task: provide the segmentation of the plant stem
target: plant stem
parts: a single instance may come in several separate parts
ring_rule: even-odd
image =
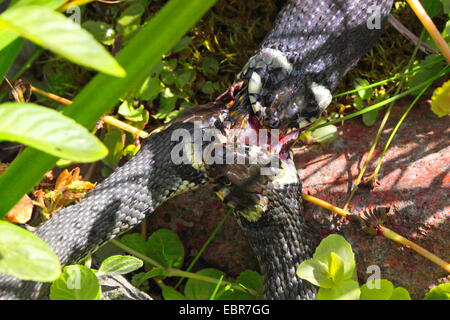
[[[400,244],[407,246],[423,256],[441,267],[449,273],[450,273],[450,264],[441,259],[422,247],[407,239],[393,231],[379,224],[379,232],[385,237]]]
[[[450,48],[446,42],[442,37],[432,20],[427,13],[420,2],[417,0],[407,0],[408,3],[417,16],[424,26],[448,62],[450,63]]]
[[[146,132],[128,124],[115,118],[111,116],[103,116],[103,121],[133,134],[134,135],[138,136],[141,138],[147,138],[150,134]]]
[[[367,181],[371,180],[376,179],[377,176],[381,167],[384,156],[388,148],[400,126],[403,122],[409,112],[415,104],[423,94],[429,87],[429,86],[423,89],[417,96],[413,101],[405,112],[397,123],[390,136],[389,137],[387,142],[381,155],[377,165],[374,171],[370,177],[368,177]]]
[[[365,172],[374,152],[385,126],[390,116],[394,104],[393,100],[389,105],[388,109],[385,114],[380,125],[376,135],[373,141],[365,162],[357,177],[357,178],[349,196],[343,208],[344,210],[348,208],[351,200],[356,192],[363,177]],[[425,35],[423,30],[418,42],[415,47],[413,52],[405,69],[404,72],[407,72],[412,66],[423,36]],[[400,82],[395,91],[395,95],[398,95],[402,89],[406,78],[404,76],[400,81]]]
[[[206,248],[215,236],[219,230],[220,230],[232,211],[232,209],[230,209],[225,215],[216,227],[202,247],[195,257],[186,270],[188,272],[190,271],[202,254]],[[180,278],[174,288],[176,289],[182,282],[185,278]]]
[[[450,71],[450,67],[446,66],[443,70],[433,77],[426,81],[422,83],[399,94],[385,100],[359,111],[355,112],[344,117],[335,119],[318,125],[314,125],[308,128],[305,132],[312,131],[319,128],[344,121],[374,110],[382,109],[384,106],[409,94],[415,92],[432,83],[437,79],[441,77]]]
[[[405,238],[391,230],[379,224],[377,227],[379,234],[384,236],[386,238],[396,242],[402,245],[409,247],[427,259],[431,261],[450,273],[450,263],[446,262],[432,253],[411,241]],[[337,207],[323,200],[317,198],[313,196],[303,193],[302,195],[305,200],[315,204],[319,206],[332,211],[342,216],[347,217],[352,215],[352,213]]]
[[[215,284],[219,283],[219,279],[214,278],[198,274],[185,271],[175,268],[168,268],[162,265],[156,261],[145,255],[125,245],[116,239],[109,240],[114,245],[118,247],[128,253],[140,259],[149,264],[159,268],[163,268],[168,274],[168,276],[176,277],[180,277],[199,280]],[[253,295],[257,295],[257,292],[249,288],[245,289],[241,287],[230,282],[225,281],[221,281],[223,285],[227,285],[234,289],[245,292],[248,292]]]

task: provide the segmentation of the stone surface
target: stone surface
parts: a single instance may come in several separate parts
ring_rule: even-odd
[[[450,260],[449,196],[450,174],[449,117],[439,118],[429,111],[428,103],[424,102],[415,107],[402,125],[384,158],[377,185],[373,188],[360,188],[351,202],[350,209],[355,213],[380,206],[387,206],[391,208],[384,225],[448,261]],[[351,243],[356,255],[360,283],[365,281],[370,274],[365,273],[369,265],[377,265],[380,269],[382,278],[390,279],[396,286],[404,286],[414,298],[419,299],[433,286],[450,280],[445,271],[408,248],[399,245],[381,236],[370,236],[362,232],[360,228],[317,206],[306,202],[304,214],[307,220],[315,229],[320,239],[332,233],[340,233]],[[327,147],[317,145],[295,148],[295,160],[303,181],[303,191],[341,207],[345,203],[354,181],[367,156],[367,152],[378,129],[379,120],[374,127],[367,128],[358,117],[347,122],[339,128],[339,138]],[[223,217],[226,210],[215,196],[210,187],[206,186],[176,198],[161,207],[149,222],[153,230],[164,227],[176,231],[184,242],[189,263]],[[216,267],[234,276],[246,269],[259,269],[256,260],[234,219],[230,217],[203,254],[198,267]],[[404,101],[396,104],[367,171],[371,173],[395,124],[405,110],[408,102]]]

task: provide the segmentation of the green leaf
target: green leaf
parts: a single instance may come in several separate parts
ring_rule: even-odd
[[[109,151],[108,155],[102,161],[107,165],[112,168],[116,167],[122,155],[123,147],[124,149],[123,132],[119,129],[111,127],[104,137],[103,142]]]
[[[146,111],[142,105],[141,105],[137,108],[133,107],[128,101],[123,101],[121,105],[119,106],[118,113],[124,117],[128,120],[135,122],[144,121]]]
[[[409,84],[411,88],[419,85],[425,82],[433,77],[443,69],[445,65],[444,62],[444,58],[440,55],[428,55],[419,65],[418,71],[409,79]],[[420,92],[421,88],[416,90],[416,94]]]
[[[325,265],[328,265],[328,257],[331,252],[336,253],[342,260],[344,267],[344,279],[350,279],[357,280],[356,275],[356,271],[355,260],[353,252],[350,244],[346,241],[344,237],[336,234],[332,234],[323,239],[317,248],[313,256],[313,260],[318,261]]]
[[[51,282],[58,278],[61,272],[61,267],[58,258],[47,244],[32,233],[11,223],[4,221],[0,221],[0,273],[5,273],[24,280],[30,280],[42,282]]]
[[[358,78],[356,78],[353,83],[355,89],[359,90],[358,93],[359,97],[362,99],[367,100],[373,97],[373,88],[367,88],[370,84],[366,79]]]
[[[431,107],[431,111],[438,116],[441,117],[448,115],[450,112],[450,81],[447,81],[440,87],[436,89],[435,90],[432,97]]]
[[[394,290],[392,295],[389,300],[411,300],[411,298],[408,291],[405,288],[401,287],[396,287]]]
[[[63,274],[54,282],[52,284],[50,288],[50,300],[101,300],[101,289],[96,274],[90,269],[81,265],[71,265],[64,268]]]
[[[145,9],[139,2],[133,3],[127,8],[123,11],[120,17],[117,22],[117,29],[118,33],[123,34],[126,40],[127,40],[139,29],[141,17],[144,13]]]
[[[207,81],[203,83],[201,87],[202,92],[204,92],[206,94],[213,94],[218,88],[218,87],[217,83],[213,83],[212,81]]]
[[[208,57],[204,59],[202,65],[201,69],[203,74],[208,77],[215,76],[218,72],[219,68],[219,64],[216,59]]]
[[[174,84],[176,79],[176,76],[174,72],[172,71],[166,70],[162,70],[160,74],[160,78],[161,80],[164,84],[169,86]]]
[[[237,282],[238,282],[246,288],[254,290],[259,294],[263,294],[263,279],[261,275],[257,272],[250,270],[244,270],[239,276],[237,280]]]
[[[2,84],[3,80],[18,54],[21,48],[23,43],[23,39],[17,39],[11,43],[1,51],[2,60],[1,58],[0,61],[0,85]]]
[[[157,114],[154,116],[158,119],[163,119],[167,117],[170,113],[176,106],[176,104],[178,97],[171,92],[170,88],[167,88],[161,93],[160,98],[161,105],[160,107]]]
[[[109,25],[108,24],[101,21],[94,21],[90,20],[82,23],[82,27],[87,30],[94,36],[96,40],[106,45],[113,45],[115,40],[115,36],[116,34],[113,28]]]
[[[170,0],[163,8],[146,23],[126,46],[117,54],[117,59],[125,68],[127,72],[126,78],[117,78],[103,74],[97,74],[76,96],[72,104],[64,108],[63,114],[73,118],[79,123],[89,128],[93,128],[99,119],[109,110],[117,104],[118,99],[144,81],[145,77],[154,69],[163,54],[172,48],[176,43],[215,2],[215,0],[199,0],[195,1],[175,0]],[[0,218],[4,216],[34,185],[38,184],[44,174],[54,166],[58,158],[27,147],[13,162],[8,169],[0,178]],[[17,179],[18,175],[22,179]]]
[[[191,278],[187,281],[184,292],[187,299],[194,300],[208,300],[214,292],[217,285],[216,284],[203,281]],[[222,271],[212,268],[208,268],[199,271],[195,274],[197,274],[210,277],[218,280],[225,275]],[[216,296],[220,296],[220,294]]]
[[[89,67],[114,76],[121,77],[125,77],[125,71],[109,53],[105,49],[102,45],[95,41],[94,37],[70,19],[66,18],[63,14],[54,11],[45,7],[35,6],[22,6],[24,7],[11,8],[0,15],[0,29],[10,31],[18,34],[34,42],[39,45],[48,49],[78,64]]]
[[[338,138],[339,135],[337,127],[334,125],[328,125],[314,130],[311,134],[313,136],[314,140],[321,144],[329,143],[333,141]]]
[[[430,17],[432,18],[438,14],[442,11],[443,7],[442,3],[440,1],[432,0],[421,0],[421,2],[424,8]]]
[[[134,286],[138,287],[145,281],[151,278],[156,278],[160,280],[162,280],[168,276],[169,275],[168,271],[162,268],[158,267],[153,267],[150,271],[146,272],[142,272],[137,274],[132,278],[132,282]]]
[[[147,243],[145,238],[142,234],[138,233],[134,232],[136,233],[127,234],[121,237],[120,242],[134,250],[144,255],[146,255],[147,251]]]
[[[436,287],[432,289],[427,293],[426,294],[423,300],[450,300],[450,283],[443,283],[445,284],[441,284]]]
[[[443,6],[444,13],[446,14],[450,14],[450,0],[440,0]]]
[[[115,275],[120,274],[124,274],[132,272],[144,266],[142,260],[132,256],[115,255],[109,257],[103,261],[98,271],[97,275],[106,274]]]
[[[181,51],[185,49],[192,43],[193,37],[185,36],[180,39],[177,44],[173,47],[171,51],[174,53],[180,52]]]
[[[306,260],[301,263],[297,269],[296,273],[299,278],[304,279],[308,281],[317,286],[325,288],[330,288],[334,286],[334,283],[331,274],[330,274],[326,264],[323,263],[314,259],[310,260]]]
[[[181,89],[183,88],[195,78],[195,74],[196,75],[194,70],[187,68],[186,69],[178,71],[176,73],[175,85],[179,88]]]
[[[336,254],[332,251],[329,255],[328,260],[328,269],[334,285],[339,286],[342,282],[344,279],[344,271],[343,262],[341,258]]]
[[[141,87],[139,91],[139,98],[143,100],[150,101],[156,98],[162,90],[163,86],[162,88],[160,81],[158,77],[147,77]]]
[[[147,243],[147,255],[151,258],[170,268],[178,268],[182,266],[184,258],[184,248],[177,234],[170,230],[164,229],[159,229],[150,236]]]
[[[362,120],[365,125],[369,127],[375,124],[376,120],[377,120],[378,110],[375,110],[367,112],[362,115]]]
[[[375,280],[375,287],[371,288],[367,287],[367,283],[362,286],[361,289],[361,300],[389,300],[393,294],[394,290],[394,288],[393,284],[389,281],[385,279],[378,279],[380,280]]]
[[[162,294],[164,299],[167,300],[186,300],[186,297],[178,291],[172,287],[170,286],[164,286],[162,290]]]
[[[358,96],[356,96],[353,101],[353,105],[355,109],[360,110],[364,108],[364,102],[362,98]]]
[[[15,141],[28,145],[60,158],[68,159],[80,162],[85,162],[96,161],[106,156],[108,151],[104,145],[93,135],[88,130],[71,119],[54,110],[31,103],[5,103],[0,105],[0,139]]]
[[[335,286],[331,288],[319,288],[316,298],[316,300],[358,300],[360,297],[360,290],[358,282],[354,280],[348,279],[344,281],[340,286]]]

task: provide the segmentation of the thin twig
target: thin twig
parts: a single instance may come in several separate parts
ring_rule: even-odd
[[[397,20],[394,16],[390,15],[388,18],[388,22],[401,34],[406,38],[410,40],[416,45],[419,43],[419,38],[402,24],[399,20]],[[424,42],[420,42],[419,47],[420,50],[427,54],[440,54],[436,50]]]
[[[427,259],[431,261],[450,273],[450,264],[435,255],[429,251],[389,229],[385,227],[380,224],[377,227],[379,234],[402,245],[409,247]],[[348,218],[353,215],[351,212],[344,210],[316,197],[303,193],[302,195],[305,200],[332,211],[344,217]]]

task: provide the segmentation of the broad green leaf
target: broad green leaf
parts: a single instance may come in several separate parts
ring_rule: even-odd
[[[0,105],[0,140],[5,140],[16,141],[33,147],[60,158],[68,159],[80,162],[85,162],[96,161],[106,156],[108,151],[104,145],[93,135],[88,130],[71,119],[52,109],[29,103],[5,103]]]
[[[111,127],[104,137],[103,142],[109,151],[107,156],[102,160],[105,164],[112,168],[116,167],[122,155],[122,152],[124,147],[123,134],[122,130],[115,128]]]
[[[170,88],[166,88],[161,94],[160,97],[160,101],[161,105],[159,109],[157,114],[154,116],[158,119],[162,119],[166,118],[169,114],[176,106],[176,104],[178,97],[171,92]]]
[[[172,85],[175,83],[176,77],[175,72],[168,70],[162,70],[160,74],[160,78],[163,83],[168,86]]]
[[[64,268],[63,274],[54,282],[52,284],[50,288],[50,300],[101,300],[101,289],[96,275],[93,270],[81,265],[71,265]]]
[[[75,63],[92,68],[110,75],[121,77],[125,77],[125,71],[117,62],[106,50],[103,46],[96,41],[92,35],[70,19],[66,18],[63,14],[54,11],[45,7],[37,6],[22,6],[24,7],[13,8],[6,11],[0,15],[0,29],[15,33],[34,42],[39,45],[48,49],[62,56]]]
[[[215,76],[218,72],[219,68],[219,64],[216,59],[207,57],[209,58],[204,58],[201,69],[203,74],[208,77]]]
[[[424,8],[430,17],[432,18],[438,14],[442,11],[443,7],[442,3],[440,1],[432,0],[421,0],[421,2]]]
[[[373,88],[365,88],[371,84],[365,79],[360,78],[356,78],[354,82],[353,83],[355,89],[359,90],[358,93],[359,97],[365,100],[372,98],[373,94]]]
[[[138,287],[147,280],[154,277],[158,279],[163,280],[167,275],[168,277],[168,272],[162,268],[156,267],[149,270],[151,271],[146,272],[142,272],[137,274],[133,276],[132,280],[132,284],[137,287]]]
[[[144,266],[142,260],[132,256],[115,255],[109,257],[103,261],[98,271],[97,275],[106,274],[110,275],[124,274],[132,272]]]
[[[432,289],[425,295],[424,300],[450,300],[450,283],[443,283],[445,284],[441,284],[436,287]]]
[[[140,99],[148,101],[150,101],[156,98],[162,90],[163,86],[162,88],[160,81],[158,77],[147,77],[140,89],[139,94]]]
[[[137,31],[140,26],[140,21],[141,17],[145,10],[145,9],[139,2],[133,3],[123,11],[117,22],[117,31],[124,36],[125,40],[127,40]]]
[[[327,237],[321,241],[315,252],[313,256],[313,260],[318,261],[326,265],[328,264],[328,257],[331,252],[336,253],[342,260],[344,267],[344,279],[351,279],[356,280],[356,273],[355,260],[353,252],[350,244],[346,241],[344,237],[336,234],[332,234]]]
[[[213,293],[217,285],[216,284],[203,281],[195,279],[189,279],[186,284],[184,294],[185,292],[186,299],[195,300],[208,300]],[[225,275],[222,271],[212,268],[208,268],[199,271],[195,274],[197,274],[210,277],[218,280]],[[218,296],[220,297],[220,293]]]
[[[181,51],[188,47],[191,43],[193,39],[193,37],[185,36],[184,35],[172,49],[171,51],[174,53],[180,52]]]
[[[108,24],[101,21],[94,21],[90,20],[82,23],[82,27],[87,30],[94,36],[96,40],[106,45],[113,45],[114,43],[116,33],[115,32],[113,28],[109,25]]]
[[[379,281],[375,281],[375,283],[374,287],[370,287],[370,289],[365,283],[361,288],[361,300],[389,300],[394,292],[394,288],[393,284],[389,281],[385,279],[379,279]]]
[[[178,291],[172,287],[170,286],[164,286],[162,290],[162,293],[164,300],[186,300],[186,297]]]
[[[263,290],[263,280],[262,276],[258,273],[254,271],[250,270],[244,270],[239,276],[237,280],[240,284],[249,289],[255,290],[257,292],[261,294],[262,294]]]
[[[131,105],[128,101],[123,101],[121,105],[119,106],[118,113],[124,117],[128,120],[136,122],[142,121],[144,120],[146,111],[142,105],[136,108]]]
[[[376,120],[377,120],[378,110],[372,110],[374,111],[367,112],[362,115],[362,120],[365,125],[369,127],[375,124]]]
[[[201,89],[205,94],[212,94],[218,90],[218,84],[217,82],[207,81],[202,84]]]
[[[177,234],[170,230],[164,229],[159,229],[150,236],[147,243],[147,253],[149,257],[154,259],[164,265],[164,266],[178,268],[182,266],[184,258],[184,248]]]
[[[186,69],[178,71],[176,73],[175,85],[179,88],[183,88],[195,78],[195,74],[196,75],[194,70],[187,68]]]
[[[327,264],[314,259],[310,260],[306,260],[301,263],[297,269],[296,273],[299,278],[304,279],[308,281],[317,286],[325,288],[330,288],[334,286],[334,283],[331,275],[327,267]]]
[[[431,107],[431,111],[437,115],[437,116],[442,117],[448,115],[450,112],[450,81],[447,81],[440,87],[435,90],[432,97]]]
[[[32,233],[11,223],[4,221],[0,221],[0,273],[5,273],[24,280],[30,280],[42,282],[50,282],[56,280],[59,276],[61,272],[61,267],[58,258],[47,244]]]
[[[314,140],[321,144],[328,143],[332,142],[333,141],[339,136],[337,127],[334,125],[328,125],[314,130],[311,134],[313,136]]]
[[[396,287],[394,290],[392,295],[389,300],[411,300],[411,298],[408,291],[405,288],[401,287]]]
[[[331,252],[328,259],[328,270],[333,281],[334,285],[339,286],[342,282],[344,279],[344,271],[343,262],[341,258],[335,253]]]
[[[354,280],[347,279],[339,286],[335,286],[331,288],[319,288],[316,298],[316,300],[358,300],[360,297],[360,290],[358,282]]]
[[[136,233],[126,234],[121,237],[120,242],[134,250],[137,251],[142,254],[145,255],[147,250],[147,243],[145,238],[142,234],[135,232]]]
[[[430,79],[442,70],[445,66],[443,57],[440,55],[428,55],[420,64],[417,72],[409,79],[409,83],[410,87],[414,87],[419,85],[425,82]],[[419,93],[421,89],[420,87],[416,92]]]

